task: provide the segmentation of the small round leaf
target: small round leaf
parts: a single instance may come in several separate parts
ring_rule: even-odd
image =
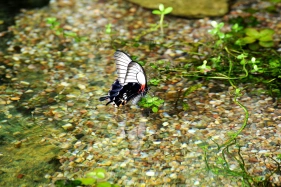
[[[158,10],[153,10],[152,13],[155,14],[163,14]]]
[[[164,10],[164,14],[170,14],[168,13],[172,12],[173,8],[172,7],[168,7]]]
[[[152,111],[155,113],[158,112],[158,108],[156,107],[152,107]]]

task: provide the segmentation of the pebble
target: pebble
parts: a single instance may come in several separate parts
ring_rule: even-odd
[[[150,177],[155,176],[155,172],[151,170],[147,171],[146,174],[148,176],[152,176]]]
[[[69,123],[66,124],[61,127],[66,130],[70,130],[69,131],[74,129],[73,125]]]
[[[259,153],[261,154],[270,152],[267,150],[260,150]]]
[[[166,126],[170,125],[169,124],[168,122],[165,122],[161,125]]]
[[[197,130],[195,129],[192,129],[188,130],[188,133],[194,134]]]
[[[22,143],[22,141],[18,141],[14,143],[14,147],[19,148],[21,147]]]

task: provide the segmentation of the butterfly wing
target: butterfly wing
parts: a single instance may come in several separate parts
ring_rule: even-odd
[[[114,55],[115,63],[116,61],[116,66],[118,77],[119,83],[123,86],[125,85],[125,81],[127,73],[127,70],[129,65],[132,61],[132,59],[125,53],[121,51],[117,50]]]
[[[131,82],[132,83],[138,83],[142,85],[146,85],[146,76],[143,69],[139,64],[135,62],[131,62],[128,66],[127,73],[125,78],[125,82],[124,83],[126,84]]]
[[[114,57],[116,62],[118,78],[119,82],[122,86],[126,85],[128,83],[138,83],[142,85],[146,85],[146,76],[144,71],[140,64],[136,63],[138,62],[133,62],[129,55],[119,50],[115,52]]]

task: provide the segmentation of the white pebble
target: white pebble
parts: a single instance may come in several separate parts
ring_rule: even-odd
[[[196,184],[196,186],[200,184],[200,182],[199,181],[195,181],[194,184],[195,186]]]
[[[155,172],[151,170],[150,170],[146,172],[146,175],[149,176],[155,176]]]
[[[171,175],[170,173],[170,178],[175,179],[177,178],[177,174],[176,173],[172,173]]]
[[[267,150],[260,150],[259,153],[267,153],[269,151]]]
[[[161,125],[166,126],[170,125],[169,124],[168,122],[165,122]]]
[[[65,82],[61,82],[61,85],[66,87],[69,86],[69,83]]]
[[[189,129],[188,132],[189,133],[193,134],[198,130],[193,129]]]

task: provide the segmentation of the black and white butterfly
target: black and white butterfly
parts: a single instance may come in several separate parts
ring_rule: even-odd
[[[122,51],[117,50],[114,55],[114,59],[115,59],[118,77],[112,85],[111,89],[106,96],[100,98],[99,100],[102,101],[108,99],[110,100],[106,105],[113,103],[114,107],[119,107],[119,105],[124,105],[130,101],[132,104],[136,104],[148,91],[146,75],[144,70],[140,64],[132,60],[129,55]]]

